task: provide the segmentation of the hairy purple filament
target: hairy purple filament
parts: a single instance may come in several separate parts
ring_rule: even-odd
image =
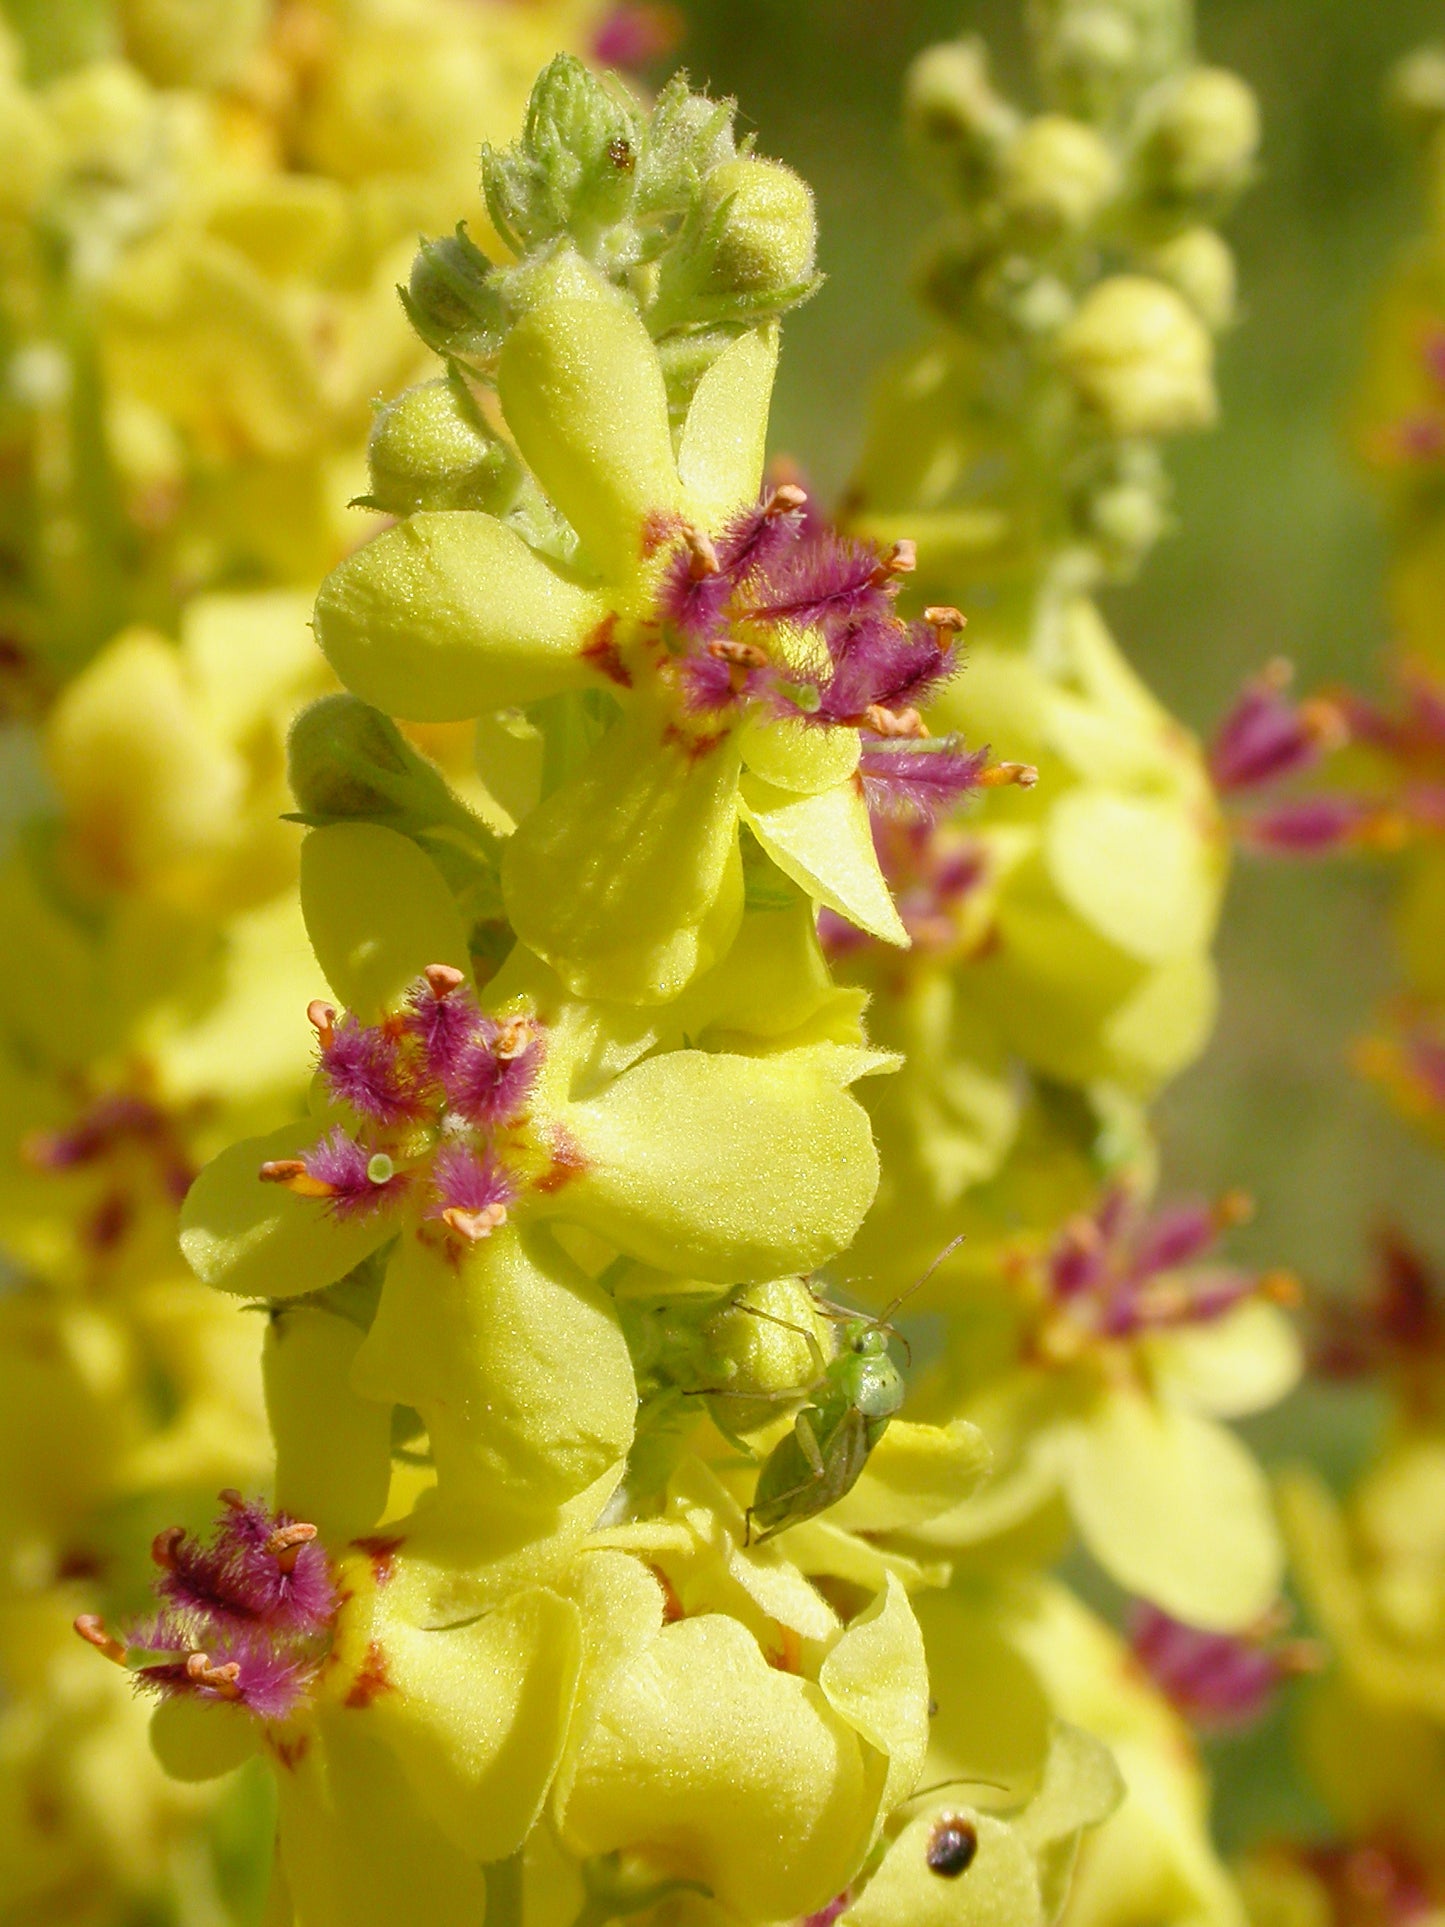
[[[749,710],[806,725],[858,727],[884,738],[923,733],[904,718],[933,695],[958,667],[951,629],[935,621],[902,622],[895,608],[899,572],[912,564],[900,551],[892,556],[804,519],[801,490],[785,490],[734,517],[713,544],[691,534],[676,543],[663,574],[657,606],[663,637],[686,711],[701,721]],[[912,741],[888,740],[863,779],[875,783],[878,799],[931,814],[971,785],[970,762],[951,745],[940,752]]]
[[[1120,1340],[1155,1331],[1214,1322],[1246,1299],[1258,1295],[1290,1298],[1293,1283],[1281,1275],[1199,1263],[1213,1250],[1225,1228],[1247,1213],[1247,1203],[1228,1196],[1215,1208],[1190,1202],[1152,1215],[1144,1214],[1129,1192],[1118,1186],[1105,1193],[1092,1214],[1075,1218],[1060,1233],[1044,1262],[1044,1285],[1048,1302],[1097,1337]]]
[[[1288,696],[1289,666],[1278,662],[1247,684],[1215,735],[1208,757],[1212,779],[1222,792],[1233,793],[1271,785],[1316,767],[1326,754],[1345,740],[1345,721],[1336,706],[1316,698],[1299,704]]]
[[[1177,1621],[1153,1605],[1140,1600],[1130,1614],[1130,1644],[1135,1655],[1171,1703],[1194,1725],[1209,1732],[1239,1731],[1256,1723],[1268,1710],[1283,1681],[1301,1669],[1305,1655],[1298,1645],[1272,1643],[1266,1638],[1208,1632]]]
[[[1395,1227],[1386,1227],[1377,1234],[1371,1276],[1365,1293],[1325,1299],[1315,1306],[1310,1349],[1311,1370],[1328,1378],[1349,1381],[1373,1376],[1388,1379],[1393,1397],[1415,1426],[1438,1427],[1442,1403],[1441,1362],[1445,1355],[1445,1295],[1433,1263]]]
[[[327,1658],[339,1599],[325,1551],[316,1541],[313,1528],[228,1492],[223,1513],[205,1542],[176,1527],[159,1535],[152,1550],[163,1571],[155,1586],[160,1608],[149,1618],[127,1629],[126,1656],[146,1656],[134,1674],[137,1685],[167,1697],[183,1694],[237,1702],[264,1721],[284,1720],[304,1698]]]
[[[309,1013],[320,1034],[320,1069],[333,1097],[363,1120],[356,1130],[336,1124],[302,1157],[263,1165],[260,1176],[320,1201],[340,1219],[372,1216],[413,1197],[422,1215],[470,1242],[485,1236],[503,1220],[520,1187],[507,1168],[500,1139],[525,1118],[545,1047],[537,1028],[523,1018],[499,1021],[484,1014],[458,971],[433,965],[412,988],[401,1011],[372,1027],[317,1002]]]

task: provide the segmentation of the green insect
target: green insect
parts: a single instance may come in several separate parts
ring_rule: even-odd
[[[818,1307],[842,1319],[841,1343],[835,1358],[825,1362],[812,1335],[804,1331],[820,1373],[790,1430],[764,1461],[746,1517],[746,1543],[760,1543],[835,1504],[854,1487],[872,1452],[905,1399],[905,1381],[888,1352],[889,1319],[907,1297],[920,1288],[962,1239],[950,1243],[920,1280],[876,1318],[857,1318],[821,1299]]]

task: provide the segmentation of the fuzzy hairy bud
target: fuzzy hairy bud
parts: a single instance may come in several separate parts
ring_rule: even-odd
[[[500,513],[514,489],[519,471],[509,449],[487,430],[479,411],[460,379],[454,376],[419,384],[382,408],[375,419],[368,449],[371,480],[370,506],[400,516],[416,510],[480,509]]]
[[[1187,229],[1156,248],[1148,259],[1152,270],[1181,294],[1211,331],[1218,332],[1229,325],[1235,316],[1237,278],[1233,251],[1213,229],[1201,225]]]
[[[1177,292],[1146,276],[1120,275],[1106,279],[1090,291],[1058,338],[1058,358],[1085,407],[1100,419],[1107,432],[1118,437],[1167,435],[1207,426],[1215,419],[1216,405],[1212,374],[1212,341],[1201,320]]]
[[[990,84],[986,51],[980,40],[969,39],[937,45],[922,52],[909,68],[905,84],[905,121],[910,138],[926,166],[944,164],[958,175],[962,184],[990,177],[1019,127],[1020,115]]]
[[[1236,194],[1251,178],[1260,139],[1260,119],[1257,101],[1251,89],[1230,70],[1200,66],[1185,75],[1167,91],[1145,142],[1142,157],[1152,182],[1170,200],[1209,201]]]
[[[501,344],[504,316],[491,262],[468,236],[464,223],[459,223],[454,235],[423,242],[412,267],[408,288],[401,293],[409,318],[423,341],[437,352],[470,362],[483,362],[494,356]]]
[[[1026,226],[1047,233],[1085,231],[1119,188],[1119,167],[1107,143],[1090,127],[1069,117],[1050,114],[1032,119],[1008,148],[1002,164],[1000,186],[1002,200],[1009,213]]]

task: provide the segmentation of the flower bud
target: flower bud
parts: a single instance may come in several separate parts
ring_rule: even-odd
[[[1250,87],[1226,69],[1199,67],[1186,74],[1167,92],[1143,148],[1144,165],[1169,198],[1200,199],[1234,194],[1249,181],[1261,136],[1258,104]]]
[[[1211,339],[1203,324],[1179,294],[1159,281],[1144,276],[1120,275],[1103,280],[1088,295],[1058,338],[1059,360],[1085,407],[1101,417],[1108,432],[1119,437],[1164,435],[1209,425],[1215,416]]]
[[[1139,59],[1141,39],[1137,28],[1124,11],[1112,4],[1069,7],[1059,22],[1051,50],[1055,63],[1078,82],[1114,81],[1130,72]]]
[[[1042,115],[1030,121],[1008,148],[1002,164],[1001,194],[1008,211],[1027,226],[1047,232],[1061,231],[1080,232],[1088,227],[1117,190],[1119,171],[1115,158],[1104,140],[1088,125],[1061,115]]]
[[[401,516],[416,510],[484,509],[500,513],[520,474],[509,450],[487,430],[476,407],[460,380],[441,378],[414,387],[380,410],[373,426],[369,447],[371,506]]]
[[[304,815],[324,822],[338,818],[387,819],[396,813],[398,792],[405,786],[411,762],[419,762],[390,719],[352,695],[327,696],[302,711],[291,728],[288,746],[288,776],[293,795]]]
[[[1129,575],[1165,532],[1169,520],[1161,491],[1142,482],[1125,481],[1103,489],[1089,502],[1089,519],[1092,532],[1115,573]]]
[[[127,55],[154,81],[163,86],[214,87],[235,79],[260,43],[271,9],[266,0],[122,0],[120,11]]]
[[[502,302],[492,280],[493,268],[486,255],[472,242],[461,222],[453,236],[423,242],[413,264],[408,287],[401,295],[409,317],[424,342],[439,353],[474,362],[492,357],[500,347],[504,324]]]
[[[722,161],[705,175],[680,239],[661,261],[656,296],[649,313],[649,325],[656,334],[694,322],[760,319],[794,305],[812,291],[815,280],[816,224],[811,189],[785,165],[750,156]]]
[[[495,837],[449,786],[439,770],[408,743],[388,717],[351,694],[328,695],[300,712],[292,726],[287,749],[288,777],[300,819],[315,827],[355,821],[379,825],[406,835],[432,858],[464,916],[475,926],[497,915]]]
[[[719,1417],[729,1430],[748,1431],[769,1423],[787,1411],[786,1394],[802,1394],[819,1376],[817,1357],[808,1340],[808,1333],[825,1359],[832,1349],[832,1333],[826,1320],[819,1315],[807,1286],[799,1278],[786,1278],[741,1289],[705,1324],[704,1333],[710,1355],[726,1374],[728,1396],[717,1399]]]
[[[1445,47],[1427,46],[1416,50],[1396,65],[1389,79],[1388,96],[1390,106],[1406,123],[1412,132],[1423,138],[1429,136],[1445,119]]]
[[[1157,248],[1149,257],[1149,267],[1183,296],[1211,331],[1218,332],[1230,323],[1235,313],[1236,275],[1233,253],[1227,243],[1211,228],[1199,226],[1185,230]]]
[[[911,65],[905,83],[905,119],[910,136],[926,161],[951,163],[967,180],[990,172],[1020,124],[1018,112],[994,90],[989,82],[986,51],[980,41],[971,39],[937,45],[920,54]]]
[[[816,225],[812,194],[806,183],[782,163],[746,157],[717,166],[706,179],[702,208],[712,235],[710,265],[704,291],[763,296],[797,287],[813,279],[815,259]]]
[[[483,186],[488,210],[499,234],[522,256],[564,233],[593,235],[623,219],[632,199],[643,132],[638,115],[620,85],[597,76],[571,54],[558,54],[533,85],[522,138],[504,153],[488,147],[483,154]]]

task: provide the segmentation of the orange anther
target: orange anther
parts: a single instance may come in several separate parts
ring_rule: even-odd
[[[300,1159],[269,1160],[260,1166],[258,1176],[261,1181],[280,1184],[299,1196],[311,1198],[329,1198],[335,1195],[335,1188],[324,1180],[313,1177]]]
[[[493,1050],[497,1059],[504,1062],[512,1061],[524,1054],[533,1040],[532,1024],[526,1017],[518,1016],[505,1020],[500,1026]]]
[[[887,555],[881,558],[873,576],[874,585],[882,586],[895,577],[911,573],[916,569],[917,561],[916,543],[907,537],[895,541]]]
[[[1328,1652],[1321,1641],[1299,1638],[1283,1642],[1275,1651],[1273,1656],[1277,1665],[1284,1674],[1291,1676],[1315,1674],[1323,1671],[1328,1662]]]
[[[684,538],[690,553],[690,577],[696,582],[720,573],[720,564],[715,545],[705,533],[689,527],[684,531]]]
[[[805,490],[795,483],[783,483],[774,488],[764,505],[764,514],[771,518],[787,513],[800,511],[806,506],[808,498]]]
[[[1327,752],[1341,748],[1349,741],[1350,731],[1346,716],[1338,705],[1327,697],[1317,696],[1300,703],[1299,713],[1301,725],[1313,741],[1323,750]]]
[[[962,631],[966,625],[966,618],[958,609],[949,605],[933,605],[924,610],[922,619],[942,635],[956,633]]]
[[[1296,1309],[1303,1303],[1305,1294],[1303,1285],[1297,1275],[1287,1270],[1279,1269],[1265,1273],[1260,1279],[1258,1288],[1260,1295],[1269,1301],[1288,1309]]]
[[[1029,790],[1038,783],[1038,769],[1034,766],[1021,763],[1006,762],[986,767],[977,778],[978,787],[985,788],[1013,786]]]
[[[475,1211],[467,1210],[460,1207],[451,1207],[442,1212],[442,1219],[450,1230],[470,1243],[479,1243],[506,1221],[507,1213],[505,1205],[498,1201]]]
[[[73,1621],[74,1629],[79,1636],[116,1664],[125,1665],[127,1649],[122,1643],[107,1632],[102,1617],[94,1614],[81,1614]]]
[[[190,1680],[215,1692],[221,1697],[235,1701],[241,1697],[238,1683],[241,1669],[238,1662],[231,1662],[218,1666],[213,1666],[207,1654],[197,1651],[186,1656],[185,1671]]]
[[[266,1539],[264,1549],[276,1558],[282,1572],[288,1573],[293,1570],[301,1548],[317,1537],[318,1529],[313,1523],[295,1522],[287,1525],[277,1527]]]
[[[715,659],[749,667],[765,667],[768,661],[766,653],[757,645],[733,638],[722,638],[707,644],[708,653]]]
[[[155,1563],[165,1569],[172,1569],[176,1562],[175,1556],[179,1546],[186,1536],[183,1526],[171,1526],[157,1533],[152,1540],[151,1555]]]
[[[337,1014],[336,1009],[320,998],[309,1003],[307,1009],[308,1020],[317,1033],[323,1050],[330,1048],[334,1037],[334,1030]]]
[[[881,737],[897,739],[922,739],[930,734],[918,710],[910,707],[897,712],[879,704],[870,704],[864,712],[865,725]]]
[[[455,967],[442,964],[428,965],[423,974],[433,997],[439,1002],[444,1000],[463,985],[465,981],[464,973]]]
[[[1215,1204],[1213,1214],[1216,1225],[1220,1230],[1249,1222],[1255,1214],[1255,1203],[1251,1195],[1242,1189],[1236,1188],[1224,1193]]]

